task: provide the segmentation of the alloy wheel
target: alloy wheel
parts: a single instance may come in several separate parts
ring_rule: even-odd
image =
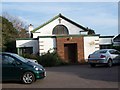
[[[26,72],[26,74],[25,72],[22,78],[23,83],[28,84],[30,84],[35,81],[35,79],[34,74],[30,72]]]

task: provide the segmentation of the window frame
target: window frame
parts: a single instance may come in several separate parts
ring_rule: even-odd
[[[69,32],[68,28],[64,25],[60,24],[61,25],[56,25],[53,29],[52,34],[58,35],[63,34],[68,35],[69,33]]]

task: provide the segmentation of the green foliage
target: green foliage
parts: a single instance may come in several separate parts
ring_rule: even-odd
[[[32,59],[39,60],[39,56],[38,55],[30,54],[23,54],[22,56],[25,58]]]
[[[112,49],[116,49],[116,50],[120,51],[120,46],[111,46]]]
[[[18,36],[18,32],[13,26],[13,24],[6,19],[0,16],[0,17],[2,20],[2,22],[1,21],[0,24],[2,23],[2,49],[4,51],[10,52],[8,51],[12,52],[16,52],[15,47],[16,49],[15,45],[15,41],[17,36]]]
[[[89,29],[88,31],[88,35],[94,35],[95,34],[94,30]]]
[[[49,52],[39,57],[39,59],[38,63],[39,63],[44,66],[47,66],[48,67],[61,65],[63,62],[62,61],[57,54],[58,53],[52,52],[54,53],[49,53]]]
[[[13,22],[11,22],[7,19],[3,17],[0,16],[0,28],[3,28],[1,30],[2,34],[0,34],[0,41],[1,39],[0,43],[1,41],[2,43],[0,46],[1,49],[2,47],[2,51],[11,52],[16,53],[16,45],[15,41],[16,43],[16,38],[24,38],[28,37],[27,31],[26,30],[22,28],[18,31],[13,25]]]
[[[66,65],[68,63],[62,62],[62,61],[59,56],[58,56],[56,52],[50,53],[49,52],[41,56],[35,55],[31,54],[33,55],[29,54],[26,54],[22,55],[24,58],[33,59],[37,60],[39,64],[40,64],[45,67],[49,67],[62,65]]]

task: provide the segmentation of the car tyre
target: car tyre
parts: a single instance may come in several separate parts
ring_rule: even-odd
[[[108,61],[107,65],[108,63],[108,67],[112,67],[112,60],[108,60]]]
[[[95,67],[97,65],[95,64],[90,64],[91,67]]]
[[[35,77],[33,73],[31,72],[25,72],[22,77],[22,82],[25,84],[30,84],[34,82],[35,81]]]

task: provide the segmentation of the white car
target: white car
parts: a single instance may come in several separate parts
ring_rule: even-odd
[[[114,64],[120,63],[120,52],[114,49],[100,49],[102,50],[98,50],[94,52],[94,53],[89,55],[88,59],[88,63],[92,66],[90,67],[95,67],[97,63],[98,64],[106,64],[110,67]]]

